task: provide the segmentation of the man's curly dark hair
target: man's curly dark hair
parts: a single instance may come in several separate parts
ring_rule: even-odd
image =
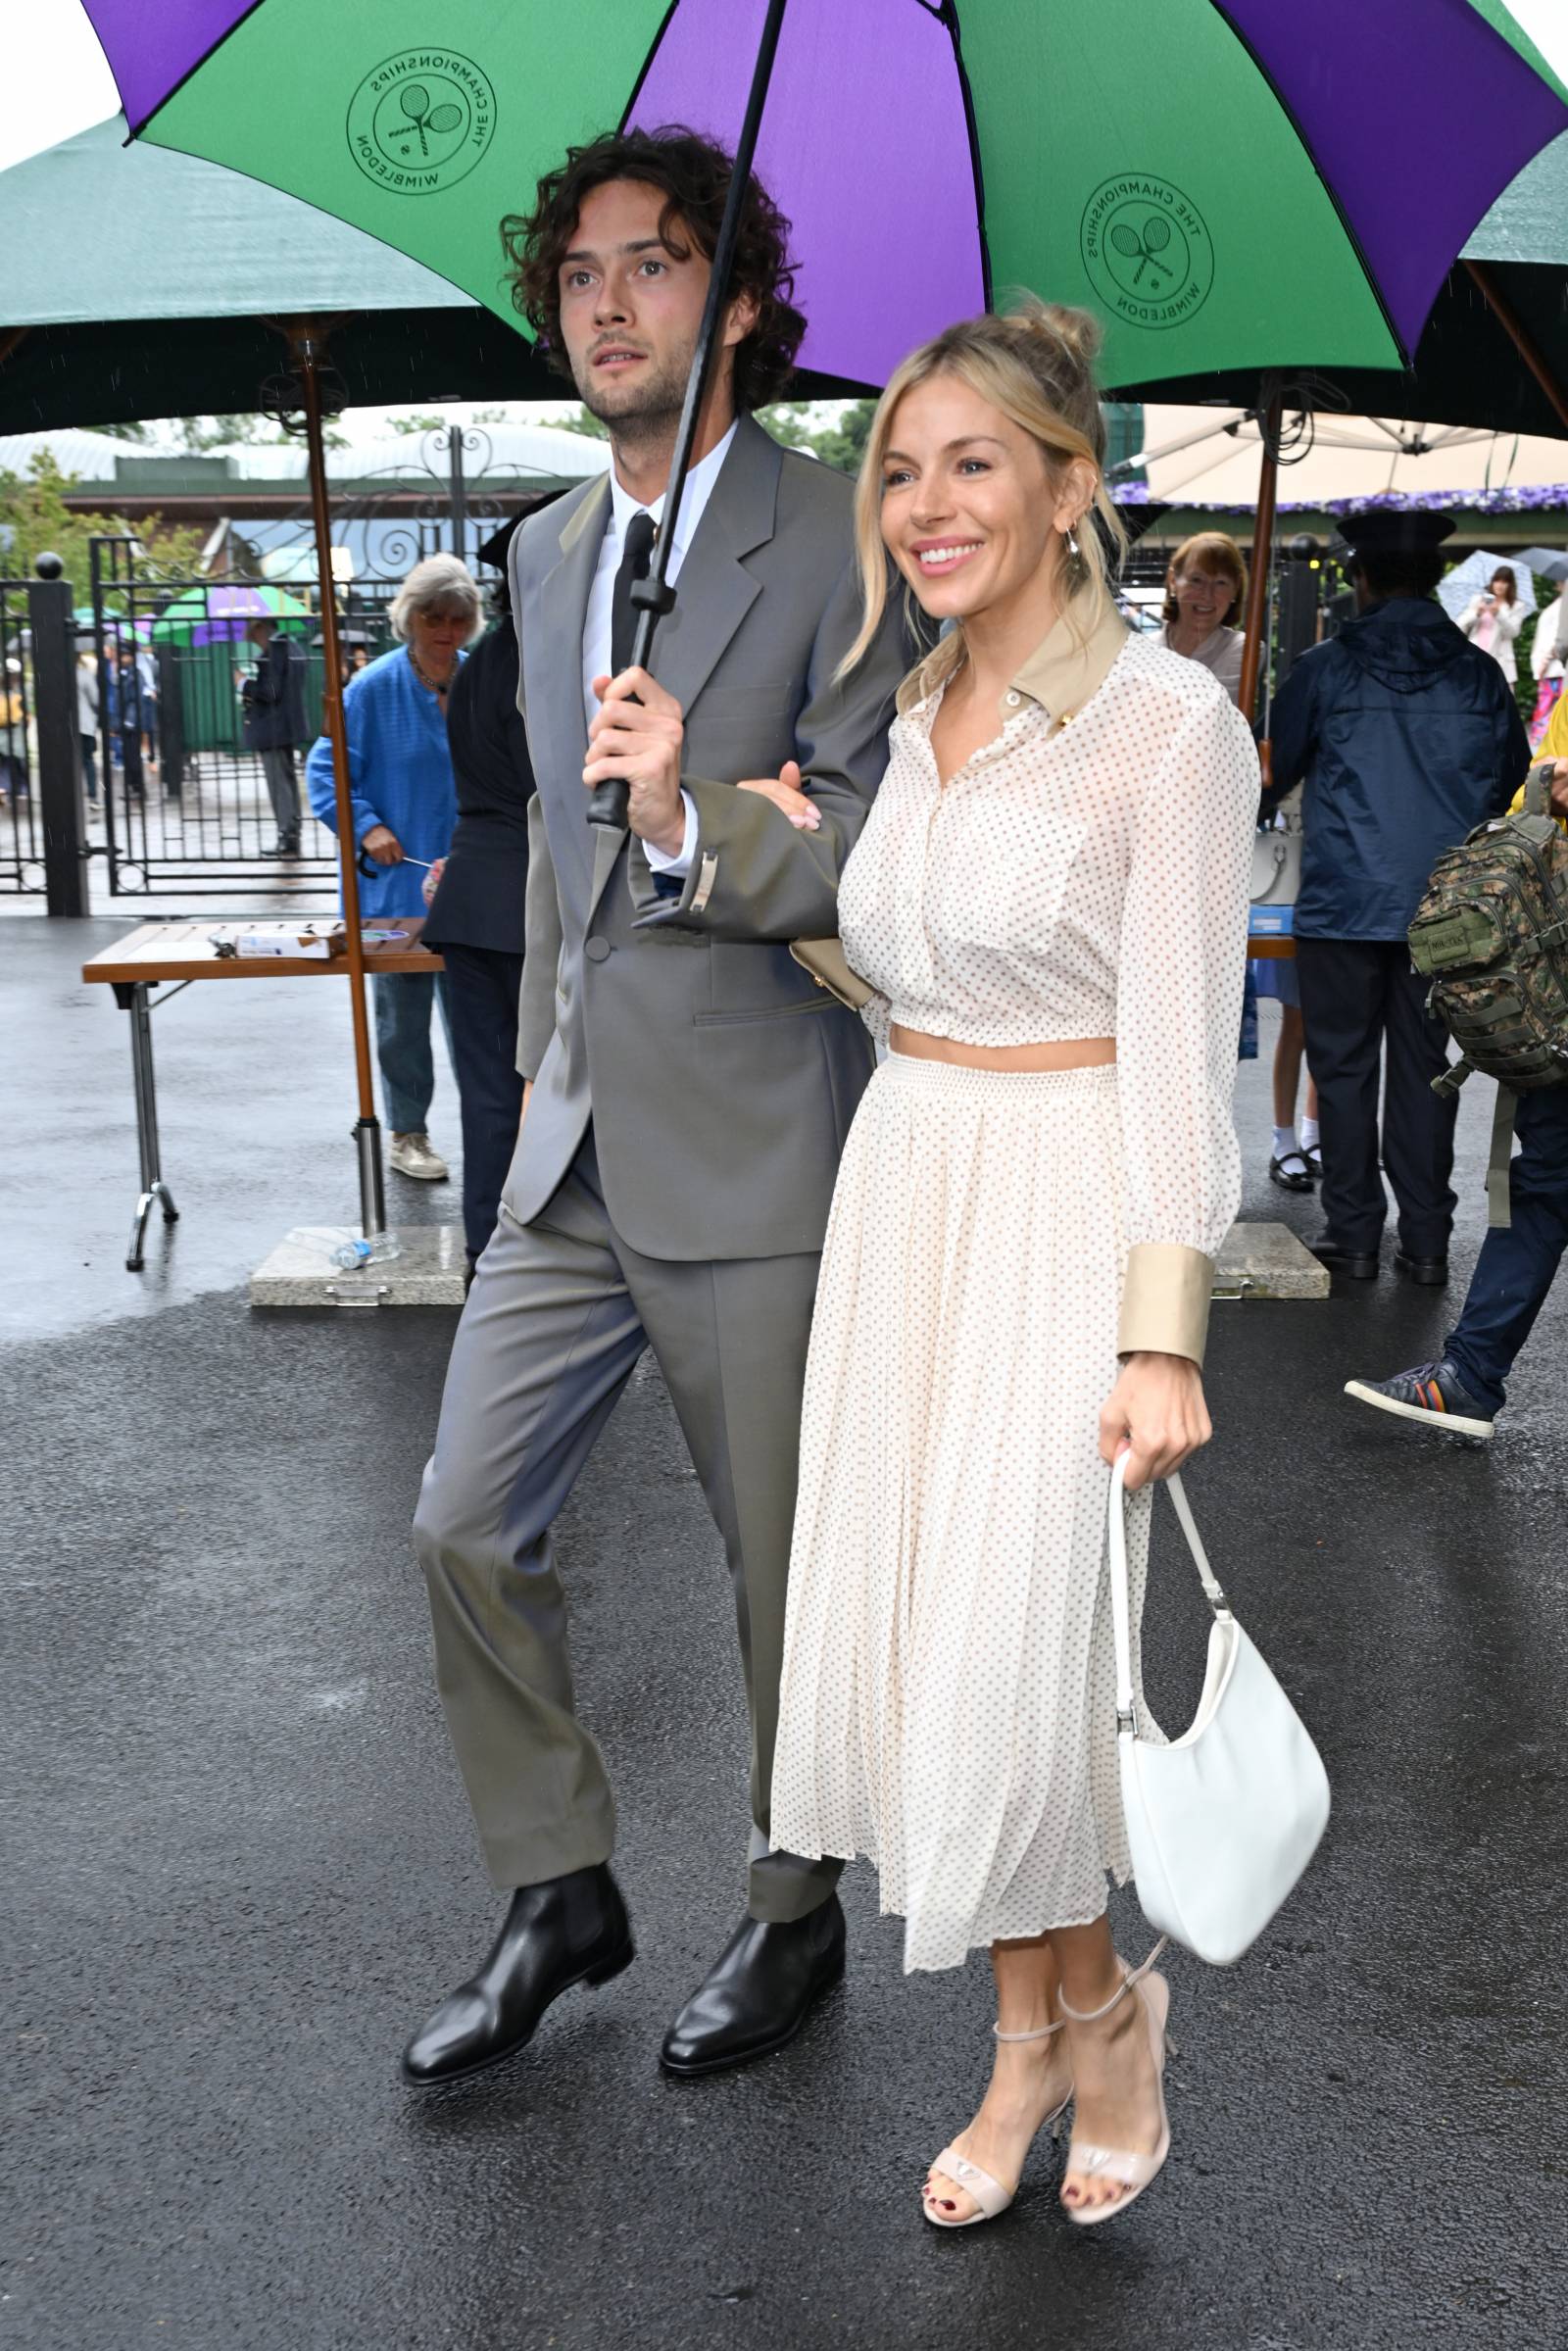
[[[510,267],[514,306],[534,329],[551,363],[569,379],[571,372],[560,329],[560,271],[585,198],[598,187],[622,178],[642,181],[663,194],[660,236],[677,260],[689,254],[683,230],[710,261],[714,253],[732,174],[732,159],[719,145],[681,125],[608,134],[568,151],[564,164],[541,177],[531,213],[504,217],[500,233]],[[788,382],[808,321],[793,305],[794,277],[788,251],[790,224],[754,174],[740,228],[731,290],[754,297],[759,309],[757,323],[734,351],[735,407],[747,413],[777,399]]]

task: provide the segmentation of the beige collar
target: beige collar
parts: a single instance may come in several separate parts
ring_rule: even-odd
[[[1087,630],[1082,612],[1061,614],[1041,644],[1015,673],[1010,693],[1029,697],[1053,718],[1064,720],[1074,717],[1103,682],[1129,635],[1127,625],[1108,600],[1097,626]],[[1000,712],[1004,722],[1016,704],[1004,695]],[[1077,631],[1070,625],[1076,617]]]

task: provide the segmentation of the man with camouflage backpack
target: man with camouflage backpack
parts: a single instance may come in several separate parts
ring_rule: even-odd
[[[1437,513],[1377,511],[1346,515],[1340,523],[1358,611],[1335,639],[1301,655],[1276,699],[1271,719],[1272,772],[1265,810],[1304,776],[1302,869],[1293,927],[1308,1061],[1320,1094],[1324,1233],[1307,1245],[1332,1271],[1356,1281],[1376,1278],[1386,1210],[1385,1171],[1398,1209],[1396,1273],[1424,1286],[1445,1284],[1455,1196],[1450,1186],[1456,1103],[1431,1090],[1447,1063],[1447,1031],[1426,1008],[1427,982],[1412,969],[1406,931],[1439,857],[1505,808],[1528,769],[1531,753],[1511,689],[1492,657],[1468,641],[1433,599],[1453,518]]]
[[[1542,1309],[1568,1245],[1568,1084],[1535,1087],[1519,1095],[1513,1124],[1520,1148],[1508,1170],[1509,1221],[1487,1232],[1460,1318],[1437,1361],[1411,1367],[1384,1381],[1350,1380],[1345,1392],[1358,1401],[1450,1434],[1488,1440],[1505,1400],[1505,1381]],[[1542,747],[1542,764],[1531,772],[1546,782],[1550,810],[1568,827],[1568,703],[1560,700]]]

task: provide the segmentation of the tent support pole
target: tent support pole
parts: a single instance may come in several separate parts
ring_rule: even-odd
[[[631,600],[637,613],[630,665],[648,667],[658,619],[674,608],[675,594],[665,581],[679,509],[716,355],[753,162],[787,0],[768,0],[743,123],[735,149],[732,175],[712,261],[706,302],[676,435],[662,519],[659,529],[650,576],[632,585]],[[612,779],[597,785],[589,800],[587,821],[598,826],[625,829],[630,790],[624,782]]]
[[[1239,709],[1250,725],[1253,722],[1263,651],[1263,637],[1268,605],[1270,558],[1275,518],[1277,482],[1277,453],[1282,408],[1279,392],[1268,391],[1258,417],[1263,446],[1245,618],[1245,629]]]
[[[318,369],[325,355],[325,334],[320,321],[291,320],[285,328],[302,386],[312,507],[318,568],[324,671],[324,717],[332,754],[340,870],[358,1094],[359,1115],[354,1134],[359,1159],[362,1229],[367,1236],[386,1230],[380,1129],[374,1106],[351,783],[345,724]]]
[[[1490,269],[1474,261],[1466,261],[1464,266],[1539,385],[1564,430],[1568,433],[1568,394],[1554,379],[1546,363],[1509,302],[1496,283]]]

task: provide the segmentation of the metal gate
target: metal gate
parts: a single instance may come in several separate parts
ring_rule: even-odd
[[[36,730],[33,702],[27,581],[0,579],[0,893],[43,892],[45,883],[41,819],[38,807]]]
[[[121,897],[319,895],[336,887],[336,843],[312,814],[304,775],[305,753],[320,729],[324,679],[316,585],[172,574],[150,563],[129,536],[92,540],[91,651],[98,684],[101,788],[92,839],[106,859],[110,892]],[[258,656],[247,630],[257,618],[270,618],[299,645],[305,663],[306,739],[293,749],[302,814],[299,855],[277,855],[278,829],[259,754],[246,746],[242,686]],[[374,659],[394,642],[386,615],[397,582],[376,577],[341,583],[338,621],[349,670]]]

